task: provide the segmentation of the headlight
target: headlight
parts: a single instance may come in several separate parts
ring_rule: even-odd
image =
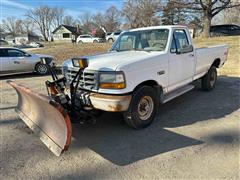
[[[102,72],[100,73],[99,82],[99,87],[105,89],[124,89],[126,86],[125,80],[123,72]]]
[[[74,67],[78,67],[82,69],[86,69],[84,68],[88,67],[88,59],[86,58],[72,58],[72,62]]]

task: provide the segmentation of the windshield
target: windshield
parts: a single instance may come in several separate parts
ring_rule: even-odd
[[[166,47],[168,38],[168,33],[170,32],[166,29],[151,29],[153,30],[134,31],[126,32],[120,35],[120,36],[114,44],[111,50],[114,51],[129,51],[133,50],[148,51],[164,51]]]

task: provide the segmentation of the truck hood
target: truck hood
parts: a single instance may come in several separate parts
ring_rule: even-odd
[[[104,71],[114,71],[120,66],[124,64],[124,65],[138,61],[148,58],[150,58],[156,55],[156,53],[159,55],[159,52],[153,52],[139,51],[125,51],[121,52],[111,52],[103,54],[95,55],[96,56],[91,56],[83,57],[88,59],[88,62],[89,64],[87,69],[91,70]],[[64,62],[63,66],[72,67],[73,67],[71,60],[68,60]]]

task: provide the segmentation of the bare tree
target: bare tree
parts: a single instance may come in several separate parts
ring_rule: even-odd
[[[104,26],[105,28],[106,20],[104,14],[103,14],[99,12],[97,13],[94,15],[93,14],[93,18],[92,18],[95,25],[98,26]]]
[[[240,2],[234,4],[232,0],[192,0],[178,1],[174,0],[174,2],[187,8],[193,10],[202,12],[203,16],[203,26],[204,24],[203,32],[203,36],[205,37],[209,37],[210,35],[210,30],[211,22],[214,16],[215,16],[225,9],[229,9],[235,7],[240,6]]]
[[[162,24],[167,25],[181,24],[183,23],[185,24],[187,19],[187,15],[188,16],[190,15],[185,13],[185,8],[178,4],[173,1],[169,0],[168,0],[166,5],[163,8],[163,12],[161,17],[162,19]]]
[[[139,27],[141,26],[138,19],[139,12],[137,3],[135,2],[138,0],[126,0],[128,1],[124,2],[122,12],[122,16],[126,19],[128,27],[130,28],[134,28]]]
[[[54,14],[52,8],[51,8],[47,6],[41,6],[34,9],[28,11],[26,15],[29,19],[30,19],[37,25],[40,32],[44,38],[45,41],[47,41],[50,34],[50,33],[52,26],[51,26],[53,22],[54,18]]]
[[[34,30],[34,24],[32,20],[27,18],[22,21],[22,26],[25,33],[31,33],[32,34]]]
[[[0,35],[4,33],[5,33],[5,31],[2,27],[2,24],[0,24]],[[1,37],[0,36],[0,38],[1,38]]]
[[[7,18],[2,20],[2,26],[3,30],[12,35],[15,36],[15,35],[25,33],[23,26],[23,21],[19,19],[17,19],[14,17],[7,17]]]
[[[106,27],[107,31],[112,32],[118,30],[118,29],[120,25],[120,18],[119,20],[120,13],[116,7],[114,6],[112,6],[106,10],[105,17],[105,29]]]
[[[240,6],[238,6],[231,9],[228,9],[224,10],[223,15],[223,23],[232,24],[236,24],[240,25],[240,19],[239,15],[240,11]]]
[[[63,23],[64,25],[75,26],[77,25],[77,23],[76,19],[73,18],[75,17],[68,15],[63,18]]]
[[[159,12],[161,9],[161,0],[126,0],[128,1],[124,2],[122,13],[123,17],[126,19],[129,26],[129,28],[134,28],[146,26],[158,25],[160,20],[159,16]]]
[[[64,13],[64,9],[59,7],[56,7],[52,9],[54,26],[54,29],[61,25],[63,23]]]
[[[84,33],[89,33],[92,29],[94,25],[93,19],[93,15],[89,12],[86,12],[80,16],[79,17],[80,22]]]

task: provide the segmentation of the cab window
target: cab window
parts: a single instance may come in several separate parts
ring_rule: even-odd
[[[190,44],[189,43],[185,30],[175,30],[173,34],[173,38],[172,40],[170,52],[173,53],[179,52],[183,49],[189,47]]]
[[[174,32],[174,36],[176,44],[178,50],[182,49],[188,46],[189,46],[189,44],[186,34],[184,30],[175,30]]]

